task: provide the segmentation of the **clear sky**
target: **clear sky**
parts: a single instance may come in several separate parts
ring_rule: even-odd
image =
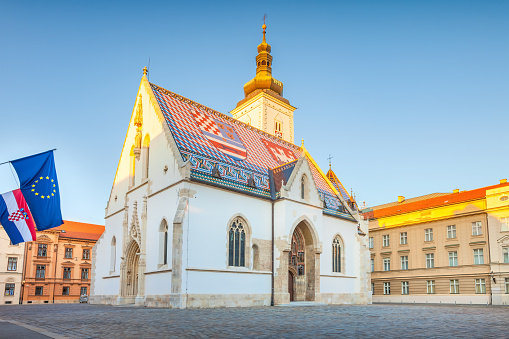
[[[284,83],[284,95],[295,107],[295,140],[305,139],[306,147],[324,171],[328,166],[327,156],[331,153],[333,169],[348,190],[353,188],[358,200],[371,206],[397,200],[398,195],[412,197],[435,192],[472,189],[498,183],[499,179],[509,177],[509,1],[428,0],[424,1],[273,1],[269,2],[237,1],[145,1],[141,2],[71,1],[2,1],[0,9],[0,58],[2,80],[0,84],[1,139],[0,162],[56,148],[55,157],[59,179],[64,219],[101,224],[142,73],[150,58],[150,81],[226,114],[243,98],[243,85],[255,75],[256,46],[261,42],[262,16],[267,13],[267,42],[272,45],[273,75]],[[0,167],[0,192],[18,188],[8,164]]]

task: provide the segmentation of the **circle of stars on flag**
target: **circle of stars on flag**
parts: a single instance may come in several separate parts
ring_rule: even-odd
[[[38,180],[36,180],[32,186],[31,192],[34,192],[35,195],[41,197],[41,199],[49,199],[55,195],[56,191],[56,184],[54,183],[54,179],[50,179],[50,177],[48,176],[44,177],[40,176]],[[37,192],[37,186],[38,186],[44,182],[46,180],[50,180],[50,190],[52,190],[51,195],[46,195],[41,192]]]

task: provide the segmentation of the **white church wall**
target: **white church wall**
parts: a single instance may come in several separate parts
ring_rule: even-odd
[[[188,276],[188,286],[186,286],[188,293],[193,294],[271,294],[271,277],[270,272],[236,273],[234,271],[224,272],[214,272],[187,270],[186,273]]]
[[[169,295],[171,292],[171,272],[167,271],[162,272],[150,273],[145,275],[145,286],[147,295]]]

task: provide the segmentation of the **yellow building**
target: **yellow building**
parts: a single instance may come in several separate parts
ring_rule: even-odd
[[[506,198],[509,186],[505,179],[497,185],[466,191],[455,190],[451,193],[436,193],[410,199],[399,196],[398,201],[364,210],[364,218],[369,220],[369,245],[371,253],[371,284],[374,302],[461,303],[483,304],[492,303],[492,292],[500,296],[493,300],[503,299],[500,295],[508,293],[506,279],[509,284],[509,260],[507,252],[509,245],[509,231],[504,237],[507,227],[508,203]],[[497,278],[492,272],[494,264],[500,273]],[[498,243],[496,251],[493,242]],[[505,256],[508,264],[503,264]]]

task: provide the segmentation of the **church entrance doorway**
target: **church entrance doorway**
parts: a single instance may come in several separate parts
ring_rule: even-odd
[[[290,285],[290,279],[293,286],[289,286],[290,301],[315,301],[315,266],[316,254],[315,254],[313,238],[309,227],[305,222],[301,222],[296,227],[292,235],[291,250],[289,254],[289,285]]]
[[[126,282],[125,280],[126,287],[125,291],[126,293],[125,297],[136,297],[138,290],[138,268],[140,249],[137,242],[133,240],[131,243],[127,252],[127,263]]]

